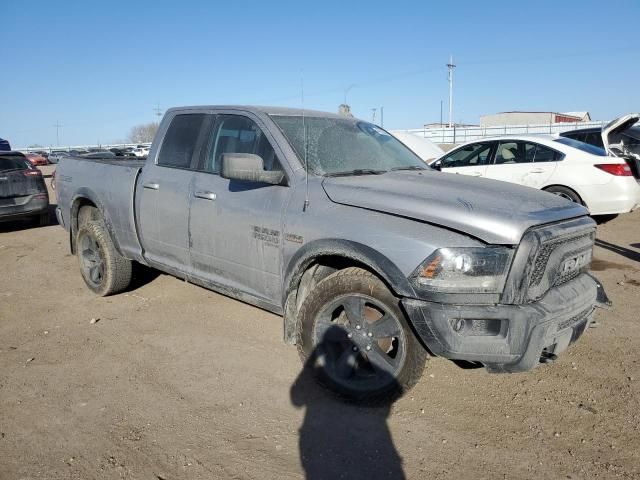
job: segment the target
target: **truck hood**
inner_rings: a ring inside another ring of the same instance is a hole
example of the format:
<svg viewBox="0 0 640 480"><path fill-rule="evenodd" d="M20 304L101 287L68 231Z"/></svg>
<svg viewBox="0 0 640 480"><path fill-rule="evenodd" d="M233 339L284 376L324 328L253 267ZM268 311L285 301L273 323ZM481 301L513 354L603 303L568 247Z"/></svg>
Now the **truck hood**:
<svg viewBox="0 0 640 480"><path fill-rule="evenodd" d="M605 149L610 155L618 156L611 149L611 147L618 146L610 144L610 135L620 133L632 127L640 118L640 114L635 113L622 116L612 121L602 128L601 135Z"/></svg>
<svg viewBox="0 0 640 480"><path fill-rule="evenodd" d="M366 175L342 177L325 177L323 187L330 200L336 203L397 215L442 226L470 235L490 244L518 244L525 231L533 226L586 215L588 211L583 207L550 193L501 181L475 178L429 170L391 172L379 175Z"/></svg>

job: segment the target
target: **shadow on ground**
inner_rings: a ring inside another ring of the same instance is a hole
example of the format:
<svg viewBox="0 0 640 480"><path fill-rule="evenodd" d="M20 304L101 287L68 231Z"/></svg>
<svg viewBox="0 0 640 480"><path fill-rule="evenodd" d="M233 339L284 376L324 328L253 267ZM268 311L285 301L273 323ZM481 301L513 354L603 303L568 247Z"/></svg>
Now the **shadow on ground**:
<svg viewBox="0 0 640 480"><path fill-rule="evenodd" d="M596 246L600 247L615 253L631 260L638 262L640 262L640 253L630 249L604 241L604 240L597 239L595 242ZM638 244L633 244L630 246L634 246Z"/></svg>
<svg viewBox="0 0 640 480"><path fill-rule="evenodd" d="M380 402L373 408L343 401L318 384L315 378L320 368L318 362L320 349L316 348L305 364L302 371L291 388L290 393L292 404L298 408L304 407L306 411L303 423L299 430L299 442L300 458L307 480L336 479L406 479L402 466L402 460L393 443L387 423L393 401Z"/></svg>
<svg viewBox="0 0 640 480"><path fill-rule="evenodd" d="M35 217L26 217L13 220L0 222L0 233L4 233L39 228L43 227L39 223L39 216ZM48 208L49 222L47 226L58 225L55 213L56 204L50 204Z"/></svg>
<svg viewBox="0 0 640 480"><path fill-rule="evenodd" d="M160 276L161 272L158 270L148 267L137 262L132 262L132 278L131 282L126 290L129 291L133 291L138 289L150 283Z"/></svg>

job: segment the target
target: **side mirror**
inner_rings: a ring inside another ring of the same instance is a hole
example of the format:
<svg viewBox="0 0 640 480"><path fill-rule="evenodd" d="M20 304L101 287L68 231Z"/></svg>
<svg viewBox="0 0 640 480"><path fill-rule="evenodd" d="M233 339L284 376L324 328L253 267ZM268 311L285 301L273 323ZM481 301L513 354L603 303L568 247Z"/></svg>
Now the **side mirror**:
<svg viewBox="0 0 640 480"><path fill-rule="evenodd" d="M246 153L226 153L222 155L222 168L221 177L233 180L237 180L264 183L275 185L281 184L284 178L283 172L279 171L264 171L263 159L258 155Z"/></svg>
<svg viewBox="0 0 640 480"><path fill-rule="evenodd" d="M442 162L441 160L437 160L431 164L431 167L436 170L441 171L442 167Z"/></svg>

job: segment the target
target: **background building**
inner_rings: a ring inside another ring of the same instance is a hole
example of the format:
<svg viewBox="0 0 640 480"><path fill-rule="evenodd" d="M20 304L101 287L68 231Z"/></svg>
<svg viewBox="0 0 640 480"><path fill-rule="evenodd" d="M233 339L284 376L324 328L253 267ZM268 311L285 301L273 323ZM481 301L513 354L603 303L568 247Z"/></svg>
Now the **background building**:
<svg viewBox="0 0 640 480"><path fill-rule="evenodd" d="M534 112L512 111L508 112L504 112L488 115L480 116L480 127L515 125L553 124L560 123L572 123L590 121L590 116L588 112L567 112L563 113L553 112Z"/></svg>

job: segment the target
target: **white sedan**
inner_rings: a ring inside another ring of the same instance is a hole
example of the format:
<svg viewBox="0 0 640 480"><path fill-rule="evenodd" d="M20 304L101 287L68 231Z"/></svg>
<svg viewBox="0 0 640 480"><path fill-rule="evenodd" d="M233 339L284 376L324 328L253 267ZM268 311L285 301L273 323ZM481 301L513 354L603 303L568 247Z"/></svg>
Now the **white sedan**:
<svg viewBox="0 0 640 480"><path fill-rule="evenodd" d="M132 150L133 155L137 157L147 157L149 153L149 147L139 146Z"/></svg>
<svg viewBox="0 0 640 480"><path fill-rule="evenodd" d="M505 181L544 190L585 205L592 215L616 214L628 212L640 207L640 179L635 177L625 159L609 156L603 149L571 139L527 135L489 138L468 143L455 148L429 164L445 172L475 176Z"/></svg>

